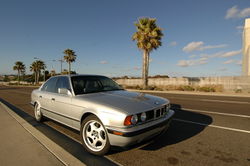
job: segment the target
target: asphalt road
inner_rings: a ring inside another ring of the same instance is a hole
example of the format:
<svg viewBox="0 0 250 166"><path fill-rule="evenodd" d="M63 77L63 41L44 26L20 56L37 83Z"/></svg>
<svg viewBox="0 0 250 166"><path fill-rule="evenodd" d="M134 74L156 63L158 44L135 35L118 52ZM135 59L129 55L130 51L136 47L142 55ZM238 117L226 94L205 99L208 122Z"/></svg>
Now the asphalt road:
<svg viewBox="0 0 250 166"><path fill-rule="evenodd" d="M103 157L99 157L93 156L84 151L79 142L79 136L77 131L68 128L50 120L48 120L41 124L35 122L33 110L29 104L30 100L30 94L33 88L23 87L1 87L0 88L0 100L6 104L21 116L59 145L79 159L88 165L115 165L119 164L124 165L180 165L184 166L197 165L221 166L225 165L242 166L250 165L250 97L230 97L216 96L194 95L154 93L153 94L167 98L171 101L173 110L176 110L176 114L167 133L147 143L142 144L126 149L113 149L110 153Z"/></svg>

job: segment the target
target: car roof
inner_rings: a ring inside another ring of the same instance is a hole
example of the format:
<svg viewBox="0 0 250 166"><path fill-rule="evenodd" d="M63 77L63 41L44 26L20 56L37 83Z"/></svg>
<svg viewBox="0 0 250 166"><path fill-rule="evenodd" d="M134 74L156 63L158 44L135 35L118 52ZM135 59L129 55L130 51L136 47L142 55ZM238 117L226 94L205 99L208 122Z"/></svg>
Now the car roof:
<svg viewBox="0 0 250 166"><path fill-rule="evenodd" d="M63 74L65 75L57 75L52 77L70 77L83 76L98 76L105 77L107 76L100 75L86 74L75 74L67 75Z"/></svg>

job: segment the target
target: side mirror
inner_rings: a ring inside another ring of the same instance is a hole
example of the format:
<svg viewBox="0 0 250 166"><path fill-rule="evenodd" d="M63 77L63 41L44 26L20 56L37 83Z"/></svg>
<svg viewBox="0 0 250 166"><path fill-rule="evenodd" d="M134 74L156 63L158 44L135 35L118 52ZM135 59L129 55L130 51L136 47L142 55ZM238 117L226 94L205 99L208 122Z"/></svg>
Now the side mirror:
<svg viewBox="0 0 250 166"><path fill-rule="evenodd" d="M71 90L69 90L65 88L58 88L58 93L61 94L67 95L71 96L72 95L70 91Z"/></svg>

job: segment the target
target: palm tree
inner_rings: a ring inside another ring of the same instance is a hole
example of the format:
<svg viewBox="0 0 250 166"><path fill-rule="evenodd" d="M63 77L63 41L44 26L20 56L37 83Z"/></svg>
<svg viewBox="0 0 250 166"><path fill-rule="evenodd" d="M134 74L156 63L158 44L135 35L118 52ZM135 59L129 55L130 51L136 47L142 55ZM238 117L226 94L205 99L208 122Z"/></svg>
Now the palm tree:
<svg viewBox="0 0 250 166"><path fill-rule="evenodd" d="M76 56L74 51L70 49L65 49L63 53L65 54L64 59L68 64L68 72L69 76L71 72L71 63L75 61L77 54Z"/></svg>
<svg viewBox="0 0 250 166"><path fill-rule="evenodd" d="M35 76L35 84L38 84L41 70L45 70L46 66L44 62L40 60L37 60L33 62L30 67L30 71L33 71Z"/></svg>
<svg viewBox="0 0 250 166"><path fill-rule="evenodd" d="M138 31L133 34L132 38L133 42L135 40L137 40L137 46L142 52L143 50L143 66L142 70L143 88L146 89L148 85L148 80L149 60L149 55L151 51L155 49L156 50L162 44L161 41L162 35L163 37L162 29L156 25L156 19L150 18L140 18L136 24L135 22L135 25L137 30Z"/></svg>
<svg viewBox="0 0 250 166"><path fill-rule="evenodd" d="M26 68L24 63L20 61L15 62L15 65L13 66L13 70L17 70L18 72L18 84L20 84L20 74L23 72L25 72L25 68Z"/></svg>

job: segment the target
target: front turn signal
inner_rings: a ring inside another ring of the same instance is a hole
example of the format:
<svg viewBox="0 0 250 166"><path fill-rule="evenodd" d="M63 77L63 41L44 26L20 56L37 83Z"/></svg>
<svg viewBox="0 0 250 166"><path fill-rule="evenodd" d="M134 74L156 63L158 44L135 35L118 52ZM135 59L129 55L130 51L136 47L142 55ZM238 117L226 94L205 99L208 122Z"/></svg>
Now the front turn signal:
<svg viewBox="0 0 250 166"><path fill-rule="evenodd" d="M131 120L132 118L131 114L130 116L127 116L124 121L124 125L127 126L131 125L132 124Z"/></svg>

